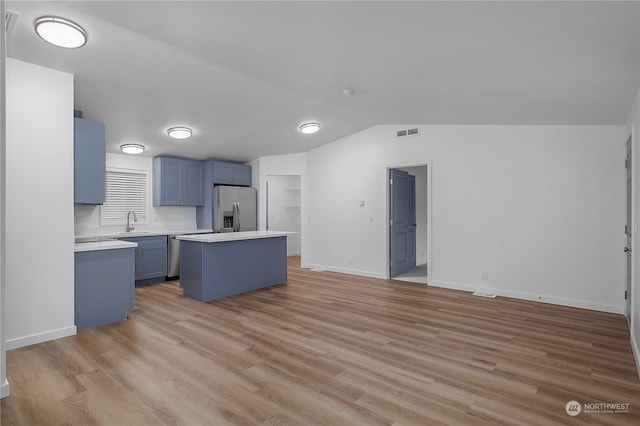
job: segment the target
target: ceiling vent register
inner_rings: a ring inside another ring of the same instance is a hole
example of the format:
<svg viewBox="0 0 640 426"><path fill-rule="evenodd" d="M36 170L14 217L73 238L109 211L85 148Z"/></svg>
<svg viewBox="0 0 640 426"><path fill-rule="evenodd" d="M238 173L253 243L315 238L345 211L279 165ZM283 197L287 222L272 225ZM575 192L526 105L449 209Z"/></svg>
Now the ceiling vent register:
<svg viewBox="0 0 640 426"><path fill-rule="evenodd" d="M17 20L20 15L19 13L8 9L6 9L5 12L5 32L7 35L11 35L15 29Z"/></svg>
<svg viewBox="0 0 640 426"><path fill-rule="evenodd" d="M409 129L397 130L397 138L409 136L414 136L419 134L419 128L413 128Z"/></svg>

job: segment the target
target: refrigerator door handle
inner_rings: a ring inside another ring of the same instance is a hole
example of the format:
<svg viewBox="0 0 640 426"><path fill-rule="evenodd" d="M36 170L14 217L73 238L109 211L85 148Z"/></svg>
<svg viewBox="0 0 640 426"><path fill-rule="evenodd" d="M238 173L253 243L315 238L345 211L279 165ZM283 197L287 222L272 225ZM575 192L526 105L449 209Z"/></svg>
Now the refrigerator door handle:
<svg viewBox="0 0 640 426"><path fill-rule="evenodd" d="M220 192L219 188L214 186L213 191L213 195L214 201L213 199L212 214L212 222L213 231L217 233L222 231L223 226L224 228L222 209L219 207L221 206L220 201Z"/></svg>
<svg viewBox="0 0 640 426"><path fill-rule="evenodd" d="M237 222L237 231L240 231L241 227L240 218L240 207L239 202L236 202Z"/></svg>
<svg viewBox="0 0 640 426"><path fill-rule="evenodd" d="M236 202L234 201L232 206L233 216L233 223L232 232L234 232L236 231L237 223L237 213Z"/></svg>

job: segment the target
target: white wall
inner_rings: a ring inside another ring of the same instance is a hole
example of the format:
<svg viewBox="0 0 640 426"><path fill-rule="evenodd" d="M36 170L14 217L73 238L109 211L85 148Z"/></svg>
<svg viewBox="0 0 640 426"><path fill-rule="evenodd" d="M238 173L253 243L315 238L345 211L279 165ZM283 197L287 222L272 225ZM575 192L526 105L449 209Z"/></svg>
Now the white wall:
<svg viewBox="0 0 640 426"><path fill-rule="evenodd" d="M0 31L0 399L9 396L10 387L6 377L6 354L5 341L6 335L5 328L6 324L5 317L5 306L6 260L6 228L5 224L6 208L6 99L6 35L4 31ZM6 6L6 1L0 1L0 16L5 16Z"/></svg>
<svg viewBox="0 0 640 426"><path fill-rule="evenodd" d="M75 334L74 317L73 158L73 75L8 58L7 63L6 205L6 301L6 349L14 348L69 335Z"/></svg>
<svg viewBox="0 0 640 426"><path fill-rule="evenodd" d="M632 212L632 256L633 268L632 273L631 304L631 316L630 321L631 343L640 376L640 235L638 232L638 228L640 220L640 198L638 195L638 186L640 181L640 90L639 90L628 119L627 129L627 133L632 135L632 166L633 170L632 199L633 203Z"/></svg>
<svg viewBox="0 0 640 426"><path fill-rule="evenodd" d="M294 232L296 234L291 235L287 235L287 256L300 255L301 208L300 191L301 193L300 180L300 176L296 175L269 175L265 178L268 184L268 218L269 230Z"/></svg>
<svg viewBox="0 0 640 426"><path fill-rule="evenodd" d="M197 228L196 221L196 207L190 206L153 206L152 193L153 195L152 158L131 155L107 153L106 162L106 167L141 170L149 173L148 190L147 198L149 209L149 219L147 223L135 223L136 231L141 231L155 229L164 229L187 230ZM91 235L124 232L125 225L119 226L100 226L100 206L84 205L74 205L75 229L75 235Z"/></svg>
<svg viewBox="0 0 640 426"><path fill-rule="evenodd" d="M377 126L309 152L307 156L307 174L308 209L306 266L385 278L387 257L386 168L432 163L432 247L429 284L468 290L492 290L502 295L622 313L625 274L624 257L619 250L624 247L625 193L623 160L626 131L624 126L421 126L421 134L411 138L395 139L396 126ZM484 271L489 272L489 282L481 279ZM359 207L358 200L366 200L365 208Z"/></svg>

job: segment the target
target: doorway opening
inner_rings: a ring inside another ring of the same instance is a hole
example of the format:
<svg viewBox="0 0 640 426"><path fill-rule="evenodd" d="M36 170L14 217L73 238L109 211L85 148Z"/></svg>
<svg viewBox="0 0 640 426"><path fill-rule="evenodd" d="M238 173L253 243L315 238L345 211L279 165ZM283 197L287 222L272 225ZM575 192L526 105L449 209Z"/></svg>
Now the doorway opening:
<svg viewBox="0 0 640 426"><path fill-rule="evenodd" d="M419 166L388 168L388 222L389 226L388 239L388 275L390 279L418 283L427 284L429 273L430 243L430 226L428 210L429 205L428 200L429 193L428 189L430 168L426 165Z"/></svg>
<svg viewBox="0 0 640 426"><path fill-rule="evenodd" d="M297 256L301 255L301 175L266 175L266 230L295 232L295 234L287 235L287 256Z"/></svg>

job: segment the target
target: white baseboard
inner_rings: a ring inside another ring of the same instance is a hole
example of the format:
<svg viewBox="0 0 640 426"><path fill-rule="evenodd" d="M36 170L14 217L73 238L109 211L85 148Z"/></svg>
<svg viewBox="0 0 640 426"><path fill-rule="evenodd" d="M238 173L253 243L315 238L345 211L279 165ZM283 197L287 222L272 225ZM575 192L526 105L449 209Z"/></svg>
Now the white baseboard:
<svg viewBox="0 0 640 426"><path fill-rule="evenodd" d="M367 277L385 279L386 277L382 274L374 272L369 271L365 271L353 269L326 266L322 265L310 264L304 263L306 264L300 265L304 268L309 269L318 269L316 270L335 272L353 275L363 276Z"/></svg>
<svg viewBox="0 0 640 426"><path fill-rule="evenodd" d="M6 350L10 350L19 348L60 338L77 334L76 325L72 326L50 331L6 340Z"/></svg>
<svg viewBox="0 0 640 426"><path fill-rule="evenodd" d="M287 257L294 256L300 256L301 254L301 252L299 251L294 251L296 252L291 252L287 253Z"/></svg>
<svg viewBox="0 0 640 426"><path fill-rule="evenodd" d="M5 379L3 383L0 386L0 399L8 397L10 393L10 387L9 382Z"/></svg>
<svg viewBox="0 0 640 426"><path fill-rule="evenodd" d="M484 287L452 282L432 280L427 282L432 286L474 292L478 291L494 293L499 296L559 305L599 311L618 314L624 314L624 305L612 305L576 299L563 298L508 290Z"/></svg>

